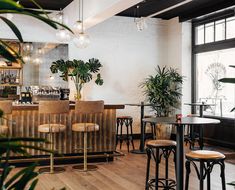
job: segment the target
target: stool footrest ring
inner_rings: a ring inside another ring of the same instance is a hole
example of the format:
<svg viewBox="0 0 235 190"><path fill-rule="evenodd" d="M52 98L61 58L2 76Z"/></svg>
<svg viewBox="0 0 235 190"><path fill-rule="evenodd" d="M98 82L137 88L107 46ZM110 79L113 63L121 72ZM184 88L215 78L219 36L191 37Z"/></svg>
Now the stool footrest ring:
<svg viewBox="0 0 235 190"><path fill-rule="evenodd" d="M175 190L176 185L176 181L172 179L159 178L158 181L158 187L163 189L166 190ZM155 189L155 179L151 179L148 181L149 189Z"/></svg>

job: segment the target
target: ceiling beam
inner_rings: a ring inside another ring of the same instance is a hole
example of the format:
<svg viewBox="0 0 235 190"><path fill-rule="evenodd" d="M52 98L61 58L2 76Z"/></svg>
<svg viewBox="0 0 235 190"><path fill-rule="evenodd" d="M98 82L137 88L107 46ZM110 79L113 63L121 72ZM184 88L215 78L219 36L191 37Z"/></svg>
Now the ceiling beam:
<svg viewBox="0 0 235 190"><path fill-rule="evenodd" d="M193 19L194 18L207 14L223 9L227 8L231 6L235 5L235 1L233 0L224 0L220 2L218 2L218 0L215 1L211 3L213 4L207 4L209 5L202 7L204 6L199 7L195 10L188 11L183 13L179 15L179 21L182 22Z"/></svg>
<svg viewBox="0 0 235 190"><path fill-rule="evenodd" d="M100 1L94 0L85 0L84 3L84 26L87 30L88 29L106 20L122 11L127 9L144 0L98 0ZM64 14L69 18L68 21L68 25L70 25L71 26L74 22L78 20L78 0L74 0L72 3L67 6L64 10Z"/></svg>

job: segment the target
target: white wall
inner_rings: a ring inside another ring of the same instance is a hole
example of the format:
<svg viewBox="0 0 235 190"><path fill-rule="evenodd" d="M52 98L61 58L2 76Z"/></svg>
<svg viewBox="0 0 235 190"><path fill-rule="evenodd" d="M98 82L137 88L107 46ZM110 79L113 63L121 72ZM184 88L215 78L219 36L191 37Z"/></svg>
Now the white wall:
<svg viewBox="0 0 235 190"><path fill-rule="evenodd" d="M184 103L190 103L191 101L191 23L189 22L179 23L177 18L167 21L167 27L168 25L167 40L167 53L168 53L166 65L172 67L177 68L184 78L184 81L182 89L182 94L183 94L181 102L181 112L184 116L192 112L190 106L184 105Z"/></svg>
<svg viewBox="0 0 235 190"><path fill-rule="evenodd" d="M90 99L104 99L106 104L114 104L137 103L145 99L142 90L139 86L142 81L149 75L154 74L157 65L177 65L183 75L189 75L189 67L190 63L189 56L184 56L190 52L190 47L186 44L189 44L188 26L179 24L177 20L165 21L154 19L148 19L148 28L142 32L138 32L132 18L120 17L112 17L104 22L88 30L91 40L90 46L86 49L77 49L71 42L69 45L69 59L80 59L87 60L93 57L99 59L103 65L101 72L104 80L104 86L97 86L92 82L86 85L83 91L83 98L87 100ZM13 17L13 20L21 30L25 41L42 42L57 42L55 35L55 31L45 24L28 17L22 16ZM118 110L118 114L125 114L133 116L137 127L139 124L140 109L137 107L127 107L123 110ZM2 22L0 25L0 38L15 39L14 35ZM188 86L184 86L183 91L188 92L189 90ZM188 100L189 92L186 97L183 101ZM135 127L135 132L139 132L139 128ZM70 87L74 89L74 85L70 83ZM184 61L181 57L185 57Z"/></svg>
<svg viewBox="0 0 235 190"><path fill-rule="evenodd" d="M75 48L73 44L70 44L69 56L71 60L72 58L87 60L90 58L94 57L99 59L103 65L102 71L101 72L104 79L104 85L100 87L95 85L92 83L85 86L83 93L84 99L104 99L106 103L114 104L137 103L145 100L142 90L139 86L142 81L149 75L153 74L157 65L165 61L166 55L166 43L165 35L167 27L164 21L153 19L148 20L148 28L142 32L138 32L132 18L120 17L112 17L112 18L88 30L92 42L88 48L79 50ZM135 125L139 125L140 107L134 107L126 106L125 110L119 110L118 114L130 115L134 117ZM73 87L73 83L69 86ZM139 132L139 129L134 130Z"/></svg>

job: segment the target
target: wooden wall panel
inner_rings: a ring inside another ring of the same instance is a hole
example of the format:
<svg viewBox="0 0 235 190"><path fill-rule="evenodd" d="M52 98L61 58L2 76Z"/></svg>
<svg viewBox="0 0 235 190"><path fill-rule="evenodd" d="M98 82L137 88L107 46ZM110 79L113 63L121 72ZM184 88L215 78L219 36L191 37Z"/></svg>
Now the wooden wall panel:
<svg viewBox="0 0 235 190"><path fill-rule="evenodd" d="M95 152L93 153L113 151L115 150L115 139L116 113L116 109L105 109L103 114L90 114L88 118L88 122L95 122L100 125L100 130L96 132L92 132L88 134L88 145L91 149L87 152ZM13 121L13 123L9 123L11 134L14 137L36 137L47 138L47 135L38 132L38 125L43 124L48 122L48 115L38 113L38 110L32 109L21 109L13 110L13 114L7 117ZM66 125L66 130L62 133L54 135L55 143L55 147L60 153L65 154L77 153L79 151L77 149L83 147L83 133L72 132L71 127L72 124L78 122L82 122L84 118L80 115L76 115L72 108L68 114L62 114L60 119L58 116L52 116L51 119L54 122L58 122L61 118L61 123ZM45 153L40 151L34 150L29 150L29 153L34 156L45 155ZM49 144L41 146L49 148Z"/></svg>

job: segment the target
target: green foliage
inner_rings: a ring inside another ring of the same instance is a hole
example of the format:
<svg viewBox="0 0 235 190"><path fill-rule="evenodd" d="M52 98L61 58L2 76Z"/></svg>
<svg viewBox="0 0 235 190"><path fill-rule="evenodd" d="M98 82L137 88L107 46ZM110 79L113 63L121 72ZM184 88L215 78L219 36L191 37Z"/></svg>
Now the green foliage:
<svg viewBox="0 0 235 190"><path fill-rule="evenodd" d="M51 27L57 30L59 26L65 28L71 32L72 33L73 33L71 29L64 25L48 18L48 12L46 12L33 0L29 0L33 3L39 8L39 10L35 10L24 8L21 4L17 3L13 0L0 0L0 15L3 14L9 13L16 14L24 15L32 17L45 23ZM0 38L0 55L9 61L14 62L23 62L23 60L21 56L16 52L7 44L2 40ZM0 17L0 19L5 22L15 35L20 42L23 42L23 39L21 33L15 24L10 20L5 17L1 16Z"/></svg>
<svg viewBox="0 0 235 190"><path fill-rule="evenodd" d="M21 190L26 188L31 190L35 189L38 179L37 180L38 173L34 171L37 165L36 163L35 163L19 171L13 175L9 175L14 167L9 164L10 154L11 153L19 154L23 155L28 156L27 149L29 148L31 149L44 151L49 153L52 151L37 146L29 145L32 143L48 143L45 139L37 138L11 138L3 136L0 136L0 167L2 170L0 176L0 189L3 190L10 190L12 189L17 190Z"/></svg>
<svg viewBox="0 0 235 190"><path fill-rule="evenodd" d="M88 62L84 62L83 60L76 60L70 61L58 60L52 63L50 69L52 73L60 73L60 76L63 80L68 81L69 76L74 82L77 90L79 90L78 88L82 86L82 85L91 81L93 77L93 74L97 74L96 75L95 83L98 85L102 85L103 83L103 78L102 80L101 75L99 72L102 65L98 59L93 58L88 60Z"/></svg>
<svg viewBox="0 0 235 190"><path fill-rule="evenodd" d="M173 107L174 108L178 108L179 106L179 102L182 94L181 93L181 88L183 81L183 77L178 73L176 69L164 67L162 69L158 66L156 69L156 75L147 77L145 80L141 85L141 86L144 90L145 95L146 95L149 102L153 104L152 108L156 111L158 116L168 116L171 112Z"/></svg>

